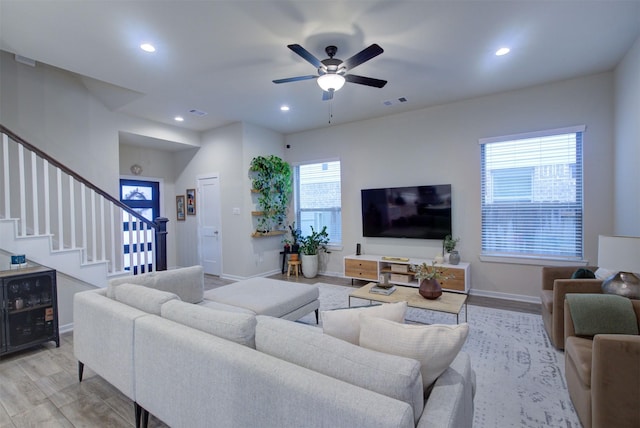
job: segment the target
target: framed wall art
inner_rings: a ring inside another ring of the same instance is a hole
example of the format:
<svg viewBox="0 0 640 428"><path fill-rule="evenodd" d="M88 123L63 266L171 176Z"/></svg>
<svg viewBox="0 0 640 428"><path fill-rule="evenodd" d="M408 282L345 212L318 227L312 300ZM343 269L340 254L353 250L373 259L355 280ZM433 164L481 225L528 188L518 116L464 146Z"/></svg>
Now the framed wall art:
<svg viewBox="0 0 640 428"><path fill-rule="evenodd" d="M195 215L196 213L196 189L187 189L186 192L186 214L189 215Z"/></svg>
<svg viewBox="0 0 640 428"><path fill-rule="evenodd" d="M183 195L178 195L177 197L176 195L176 200L177 220L180 221L184 221L185 219L185 196Z"/></svg>

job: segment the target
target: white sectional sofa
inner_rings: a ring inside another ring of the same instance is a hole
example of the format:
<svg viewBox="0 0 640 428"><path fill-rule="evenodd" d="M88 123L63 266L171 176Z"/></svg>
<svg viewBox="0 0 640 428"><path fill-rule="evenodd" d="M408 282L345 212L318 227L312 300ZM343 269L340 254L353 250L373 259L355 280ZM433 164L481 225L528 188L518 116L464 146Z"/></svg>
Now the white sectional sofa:
<svg viewBox="0 0 640 428"><path fill-rule="evenodd" d="M146 416L151 413L172 427L426 427L451 428L472 427L474 375L467 353L460 353L446 371L436 380L425 402L418 361L369 350L324 334L322 329L267 315L259 315L248 309L218 302L198 304L186 301L170 290L119 282L108 289L77 293L74 300L74 351L80 367L85 364L135 402L136 424L146 424ZM180 272L167 271L175 281L174 286L191 282L178 279ZM198 274L198 268L187 268L182 273L188 276ZM287 287L309 285L276 281Z"/></svg>

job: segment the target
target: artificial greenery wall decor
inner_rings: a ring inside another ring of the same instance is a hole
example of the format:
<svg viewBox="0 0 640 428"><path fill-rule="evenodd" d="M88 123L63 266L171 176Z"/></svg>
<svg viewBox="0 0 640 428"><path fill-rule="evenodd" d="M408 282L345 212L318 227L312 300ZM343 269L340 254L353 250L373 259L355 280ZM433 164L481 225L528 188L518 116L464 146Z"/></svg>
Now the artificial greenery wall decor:
<svg viewBox="0 0 640 428"><path fill-rule="evenodd" d="M250 170L252 173L252 186L254 190L259 193L257 203L261 213L261 217L258 221L257 228L257 232L262 233L283 229L285 228L286 215L292 191L292 170L290 165L279 157L272 155L267 156L257 156L251 161Z"/></svg>

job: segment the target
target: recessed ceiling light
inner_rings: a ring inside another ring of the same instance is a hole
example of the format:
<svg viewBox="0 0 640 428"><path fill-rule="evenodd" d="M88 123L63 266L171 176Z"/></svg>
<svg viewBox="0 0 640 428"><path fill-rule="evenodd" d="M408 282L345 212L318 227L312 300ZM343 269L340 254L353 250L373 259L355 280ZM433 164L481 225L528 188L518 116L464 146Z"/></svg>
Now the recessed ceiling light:
<svg viewBox="0 0 640 428"><path fill-rule="evenodd" d="M495 52L496 57L497 56L502 56L507 54L510 52L510 48L506 47L503 47L499 49Z"/></svg>
<svg viewBox="0 0 640 428"><path fill-rule="evenodd" d="M152 44L148 43L144 43L140 45L140 48L146 52L147 52L151 53L156 51L155 47Z"/></svg>
<svg viewBox="0 0 640 428"><path fill-rule="evenodd" d="M181 116L177 116L173 119L178 122L183 122L184 120L185 119Z"/></svg>
<svg viewBox="0 0 640 428"><path fill-rule="evenodd" d="M289 111L290 109L290 107L286 105L282 105L280 108L281 111Z"/></svg>

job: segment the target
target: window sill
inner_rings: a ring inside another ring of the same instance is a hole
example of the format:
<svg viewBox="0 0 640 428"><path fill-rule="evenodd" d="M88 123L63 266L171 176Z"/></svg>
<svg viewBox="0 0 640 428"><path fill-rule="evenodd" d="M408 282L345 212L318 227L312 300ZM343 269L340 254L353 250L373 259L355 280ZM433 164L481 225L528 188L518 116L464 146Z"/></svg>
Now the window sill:
<svg viewBox="0 0 640 428"><path fill-rule="evenodd" d="M533 265L542 266L587 266L589 262L586 260L555 258L551 257L547 258L539 257L514 256L496 255L480 255L479 258L482 262L496 263L515 264Z"/></svg>

